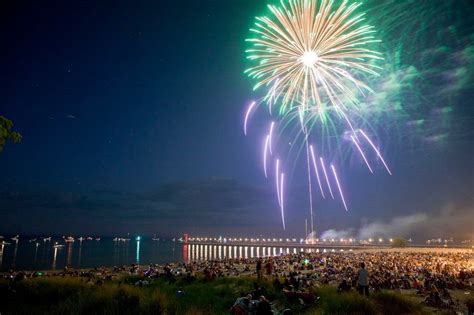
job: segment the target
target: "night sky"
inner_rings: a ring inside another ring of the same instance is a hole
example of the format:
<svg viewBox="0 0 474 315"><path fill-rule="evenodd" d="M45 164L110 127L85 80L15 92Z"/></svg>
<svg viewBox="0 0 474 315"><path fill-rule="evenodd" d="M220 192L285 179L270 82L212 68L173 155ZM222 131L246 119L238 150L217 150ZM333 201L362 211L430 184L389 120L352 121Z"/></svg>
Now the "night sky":
<svg viewBox="0 0 474 315"><path fill-rule="evenodd" d="M244 0L204 1L128 1L34 2L12 1L1 4L0 113L14 122L14 129L24 135L21 144L8 143L0 157L0 234L85 234L116 235L127 233L179 235L185 232L202 235L283 235L303 237L304 219L308 217L307 189L303 169L295 166L289 183L287 211L287 232L283 231L273 182L264 180L261 163L261 143L264 118L257 115L250 123L251 135L245 137L241 129L246 104L260 95L252 90L253 83L243 72L247 65L244 51L254 17L265 12L266 1ZM421 1L425 16L419 16L415 9L400 16L405 25L375 25L381 32L388 56L397 50L400 54L395 75L415 68L419 77L401 89L398 99L405 108L404 115L386 115L377 119L379 141L394 173L392 177L380 170L372 175L350 156L341 164L341 172L350 210L346 212L338 201L322 200L315 194L317 234L330 229L357 236L382 233L409 236L421 240L434 237L472 238L474 231L474 162L473 106L474 22L469 14L474 8L470 1ZM372 1L364 1L369 15L378 13ZM404 10L417 2L407 1L393 10ZM421 119L425 124L415 131L410 126ZM409 24L418 31L407 37ZM372 24L388 20L379 16Z"/></svg>

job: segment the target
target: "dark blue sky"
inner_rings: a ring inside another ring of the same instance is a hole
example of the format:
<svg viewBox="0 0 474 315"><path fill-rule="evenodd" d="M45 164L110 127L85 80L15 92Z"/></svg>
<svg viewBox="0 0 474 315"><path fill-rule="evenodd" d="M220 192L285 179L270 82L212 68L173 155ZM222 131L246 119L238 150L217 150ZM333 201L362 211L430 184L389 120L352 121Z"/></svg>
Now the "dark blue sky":
<svg viewBox="0 0 474 315"><path fill-rule="evenodd" d="M19 145L8 144L0 158L0 233L93 233L110 235L127 232L177 234L188 232L203 234L283 234L272 182L265 181L261 168L260 146L262 117L257 116L253 122L253 137L243 137L242 118L245 105L255 97L250 80L245 77L245 42L253 17L264 11L265 1L206 1L84 2L13 2L2 4L1 15L2 52L0 60L0 114L12 119L23 140ZM472 108L473 31L468 16L455 14L470 7L467 1L442 18L443 24L430 31L438 34L455 26L457 31L452 37L425 38L429 32L418 35L419 49L400 50L395 27L386 42L388 49L399 50L402 56L398 72L414 65L422 75L432 69L430 78L415 83L400 97L408 109L416 106L420 109L381 124L379 139L394 172L393 177L377 171L374 177L351 158L344 162L342 175L351 211L346 213L338 202L316 200L317 230L354 229L353 234L374 224L403 225L395 233L425 237L449 236L472 237L474 216L474 190ZM292 174L287 207L288 235L302 235L308 210L304 173L297 167ZM404 128L420 117L426 120L429 127L413 132ZM423 53L448 46L447 57L441 61ZM413 103L413 94L417 94L417 104Z"/></svg>

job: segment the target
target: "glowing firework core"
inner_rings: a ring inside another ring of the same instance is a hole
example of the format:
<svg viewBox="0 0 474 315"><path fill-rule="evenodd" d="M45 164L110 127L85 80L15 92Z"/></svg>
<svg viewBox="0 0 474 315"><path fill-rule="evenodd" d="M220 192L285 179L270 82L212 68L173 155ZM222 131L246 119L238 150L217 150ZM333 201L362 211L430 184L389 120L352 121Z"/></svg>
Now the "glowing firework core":
<svg viewBox="0 0 474 315"><path fill-rule="evenodd" d="M318 60L318 55L313 51L306 51L300 59L300 60L305 66L309 68L313 67Z"/></svg>

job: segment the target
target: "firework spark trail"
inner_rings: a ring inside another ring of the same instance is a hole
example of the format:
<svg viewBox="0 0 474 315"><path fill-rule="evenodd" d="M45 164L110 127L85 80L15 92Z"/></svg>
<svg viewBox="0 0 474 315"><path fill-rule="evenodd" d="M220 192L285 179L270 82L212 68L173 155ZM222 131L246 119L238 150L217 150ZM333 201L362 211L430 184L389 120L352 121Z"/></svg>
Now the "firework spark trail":
<svg viewBox="0 0 474 315"><path fill-rule="evenodd" d="M310 145L310 150L314 167L316 174L317 179L320 190L323 198L325 199L325 196L321 183L318 169L314 152L313 147L314 146Z"/></svg>
<svg viewBox="0 0 474 315"><path fill-rule="evenodd" d="M280 185L279 184L279 159L277 159L276 162L276 177L275 175L276 181L276 185L278 201L278 202L281 207Z"/></svg>
<svg viewBox="0 0 474 315"><path fill-rule="evenodd" d="M280 198L281 204L281 213L282 219L283 229L286 230L285 218L284 213L284 173L282 173L281 176L280 192L281 194Z"/></svg>
<svg viewBox="0 0 474 315"><path fill-rule="evenodd" d="M265 141L264 148L263 159L264 173L266 178L268 177L267 174L267 154L269 142L269 135L267 135Z"/></svg>
<svg viewBox="0 0 474 315"><path fill-rule="evenodd" d="M269 98L267 103L268 103L269 110L269 114L272 115L272 104L276 102L275 95L275 90L278 85L279 79L277 78L275 82L275 83L270 90L269 94Z"/></svg>
<svg viewBox="0 0 474 315"><path fill-rule="evenodd" d="M380 152L376 147L369 137L366 134L363 130L359 129L359 130L372 147L376 153L378 157L379 157L386 169L389 174L392 175L392 174L388 166L382 156Z"/></svg>
<svg viewBox="0 0 474 315"><path fill-rule="evenodd" d="M370 172L373 173L373 171L370 165L363 152L356 139L351 135L352 136L350 136L353 142L361 155L367 166Z"/></svg>
<svg viewBox="0 0 474 315"><path fill-rule="evenodd" d="M311 230L311 234L314 230L314 225L313 227L314 222L313 217L313 200L312 191L311 174L310 159L309 155L310 155L309 149L308 138L306 133L306 141L305 139L306 145L307 164L308 180L309 202L310 208L310 216L311 222L310 221Z"/></svg>
<svg viewBox="0 0 474 315"><path fill-rule="evenodd" d="M275 123L276 122L272 121L270 126L269 135L269 150L271 155L273 154L272 149L272 145L273 131Z"/></svg>
<svg viewBox="0 0 474 315"><path fill-rule="evenodd" d="M340 194L341 199L343 203L345 210L348 211L348 210L344 196L340 185L336 171L334 165L331 164L331 166L336 183Z"/></svg>
<svg viewBox="0 0 474 315"><path fill-rule="evenodd" d="M244 122L244 135L247 135L247 125L249 116L252 110L256 104L256 103L254 100L249 106L246 112Z"/></svg>
<svg viewBox="0 0 474 315"><path fill-rule="evenodd" d="M326 170L323 158L321 157L320 156L320 160L324 175L325 175L326 182L331 196L332 198L333 200L334 198L334 197L329 180Z"/></svg>

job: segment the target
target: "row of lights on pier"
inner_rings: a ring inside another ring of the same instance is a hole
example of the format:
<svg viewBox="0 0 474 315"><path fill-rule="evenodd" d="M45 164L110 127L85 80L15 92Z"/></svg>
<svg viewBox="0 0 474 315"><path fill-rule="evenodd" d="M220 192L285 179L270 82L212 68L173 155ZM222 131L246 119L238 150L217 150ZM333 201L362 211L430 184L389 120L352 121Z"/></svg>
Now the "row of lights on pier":
<svg viewBox="0 0 474 315"><path fill-rule="evenodd" d="M295 238L292 239L288 238L284 239L280 238L279 239L275 238L226 238L218 237L220 238L202 237L190 237L189 241L219 242L227 243L228 242L249 242L253 243L258 242L285 242L290 243L288 242L296 243L298 240ZM329 239L325 238L321 240L324 243L328 242L335 243L333 242L348 243L354 243L358 241L352 238L346 239L342 238L338 239L333 238ZM299 243L302 244L308 244L320 242L319 237L313 240L300 238ZM366 240L360 240L360 242L377 243L383 243L384 239L381 238L377 239L370 238ZM389 238L389 243L393 242L393 238Z"/></svg>

